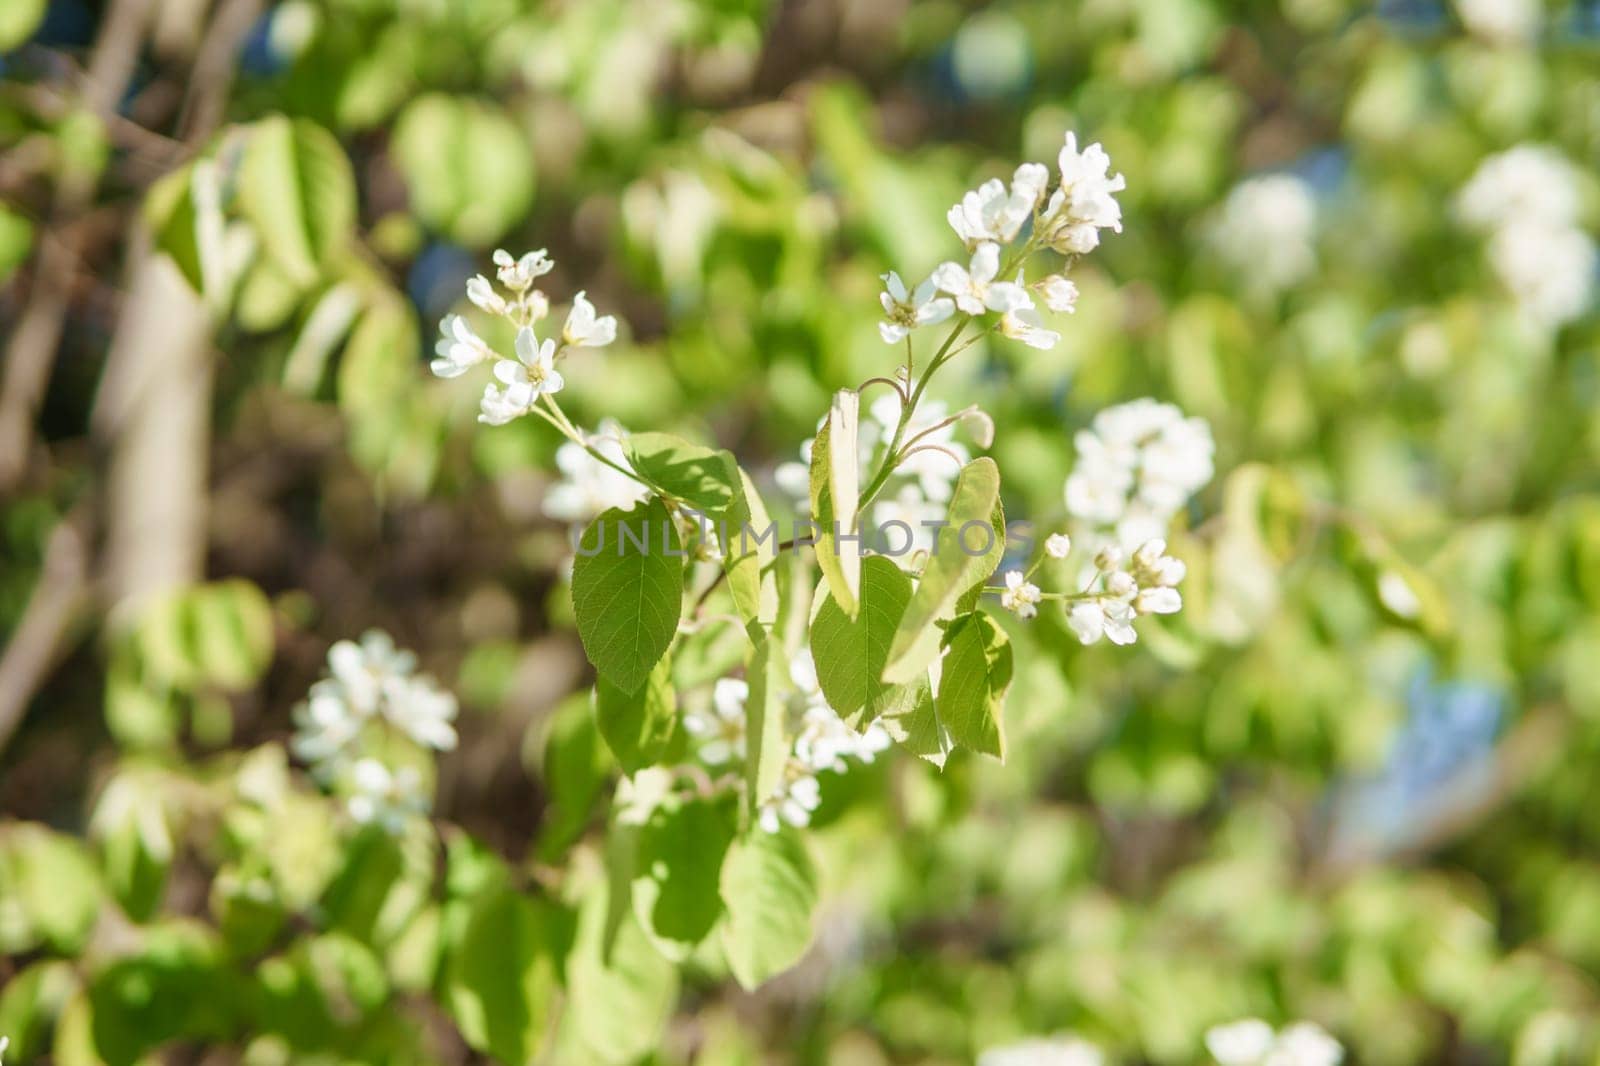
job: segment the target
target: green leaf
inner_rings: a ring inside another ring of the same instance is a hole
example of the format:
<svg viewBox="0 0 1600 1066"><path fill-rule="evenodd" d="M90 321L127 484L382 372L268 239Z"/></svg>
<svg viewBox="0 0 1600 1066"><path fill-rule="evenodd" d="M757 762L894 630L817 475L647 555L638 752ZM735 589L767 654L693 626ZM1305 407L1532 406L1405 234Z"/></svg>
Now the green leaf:
<svg viewBox="0 0 1600 1066"><path fill-rule="evenodd" d="M392 944L432 895L438 836L420 827L397 837L376 827L367 827L344 847L344 866L330 884L321 902L324 927L344 932L378 949Z"/></svg>
<svg viewBox="0 0 1600 1066"><path fill-rule="evenodd" d="M816 875L800 835L786 827L776 835L757 830L733 844L723 864L720 886L727 917L723 927L723 945L732 973L743 987L751 990L795 964L804 955L812 937L812 914L817 898Z"/></svg>
<svg viewBox="0 0 1600 1066"><path fill-rule="evenodd" d="M440 907L430 904L416 914L385 954L386 970L395 987L407 992L426 993L433 985L441 958L442 942L442 913Z"/></svg>
<svg viewBox="0 0 1600 1066"><path fill-rule="evenodd" d="M380 1007L389 994L388 980L380 960L369 947L346 935L333 933L302 938L283 954L266 959L257 968L258 990L254 999L252 1024L265 1031L280 1034L292 1047L306 1050L321 1049L342 1042Z"/></svg>
<svg viewBox="0 0 1600 1066"><path fill-rule="evenodd" d="M671 655L662 658L650 672L647 682L637 693L625 693L602 677L597 680L594 692L596 721L601 735L624 771L630 775L645 767L659 763L679 736L676 700L671 678Z"/></svg>
<svg viewBox="0 0 1600 1066"><path fill-rule="evenodd" d="M725 567L736 606L745 620L770 623L777 618L778 602L775 583L762 572L777 556L778 537L767 511L748 474L738 466L731 453L723 452L724 462L730 474L737 475L739 490L734 494L726 513L728 536L723 544Z"/></svg>
<svg viewBox="0 0 1600 1066"><path fill-rule="evenodd" d="M620 1064L635 1062L655 1049L677 998L677 968L654 948L625 906L613 913L610 888L603 881L592 887L580 906L576 936L567 967L567 1006L553 1062Z"/></svg>
<svg viewBox="0 0 1600 1066"><path fill-rule="evenodd" d="M891 643L912 595L912 579L891 560L882 556L870 556L863 561L858 614L853 619L842 610L829 588L819 601L810 628L810 646L816 665L819 686L830 705L843 719L867 722L882 714L894 713L915 695L905 686L888 684L881 680Z"/></svg>
<svg viewBox="0 0 1600 1066"><path fill-rule="evenodd" d="M55 833L36 823L12 823L0 826L0 900L5 900L11 920L0 924L0 955L19 955L42 943L60 954L73 955L83 946L101 911L102 891L98 872L84 846L75 839Z"/></svg>
<svg viewBox="0 0 1600 1066"><path fill-rule="evenodd" d="M0 6L0 53L8 52L24 44L35 32L43 19L47 5L47 0L6 0L5 4Z"/></svg>
<svg viewBox="0 0 1600 1066"><path fill-rule="evenodd" d="M246 873L237 866L229 864L219 869L211 884L208 902L216 927L236 957L260 955L270 947L288 917L287 910L270 884L264 877Z"/></svg>
<svg viewBox="0 0 1600 1066"><path fill-rule="evenodd" d="M955 483L945 526L940 528L931 556L894 636L884 680L897 683L910 683L921 677L938 652L938 633L934 622L951 616L959 598L974 584L986 580L1001 560L1005 546L1003 514L999 512L1000 475L996 464L985 456L966 464Z"/></svg>
<svg viewBox="0 0 1600 1066"><path fill-rule="evenodd" d="M642 928L665 956L681 962L712 931L723 910L718 893L720 869L735 832L734 810L723 800L695 798L659 806L637 832L636 863L632 886L633 911Z"/></svg>
<svg viewBox="0 0 1600 1066"><path fill-rule="evenodd" d="M6 1056L18 1062L32 1061L32 1057L40 1057L45 1035L79 984L72 962L46 959L27 965L9 979L0 994L0 1033L9 1036L11 1043Z"/></svg>
<svg viewBox="0 0 1600 1066"><path fill-rule="evenodd" d="M940 685L936 700L938 716L951 738L963 747L1004 760L1006 747L1001 708L1013 674L1012 651L1006 636L985 613L975 612L958 616L946 629L943 644L947 650L941 664Z"/></svg>
<svg viewBox="0 0 1600 1066"><path fill-rule="evenodd" d="M34 237L34 227L26 216L0 203L0 286L6 283L32 252Z"/></svg>
<svg viewBox="0 0 1600 1066"><path fill-rule="evenodd" d="M138 923L149 919L160 899L176 849L165 796L164 779L159 771L132 766L121 771L109 781L99 797L91 823L91 834L99 845L107 886L129 916Z"/></svg>
<svg viewBox="0 0 1600 1066"><path fill-rule="evenodd" d="M666 433L642 432L628 435L624 442L624 450L632 469L645 481L665 497L681 501L715 519L725 512L735 492L735 486L723 461L723 453Z"/></svg>
<svg viewBox="0 0 1600 1066"><path fill-rule="evenodd" d="M243 329L250 332L270 332L286 325L306 291L290 277L284 269L269 258L261 258L249 266L240 284L234 314L235 322Z"/></svg>
<svg viewBox="0 0 1600 1066"><path fill-rule="evenodd" d="M776 556L777 535L766 536L771 520L750 479L729 452L703 447L664 433L632 433L624 444L631 467L644 481L666 497L682 502L708 520L722 542L730 590L745 621L770 621L775 614L775 602L764 592L761 569Z"/></svg>
<svg viewBox="0 0 1600 1066"><path fill-rule="evenodd" d="M241 690L254 685L271 661L275 641L273 612L270 600L252 583L238 578L199 587L186 598L194 640L194 652L199 671L208 682L229 690Z"/></svg>
<svg viewBox="0 0 1600 1066"><path fill-rule="evenodd" d="M636 693L672 643L682 610L682 549L673 519L659 498L652 498L648 504L628 512L614 507L600 515L584 533L573 570L572 595L579 634L590 662L602 676L624 693Z"/></svg>
<svg viewBox="0 0 1600 1066"><path fill-rule="evenodd" d="M855 525L858 506L858 394L850 390L843 390L835 395L828 417L813 443L810 473L810 491L813 519L817 526L815 552L830 593L847 616L855 618L859 610L861 558L859 541L836 538L834 530L847 534Z"/></svg>
<svg viewBox="0 0 1600 1066"><path fill-rule="evenodd" d="M541 1048L561 967L561 950L570 918L553 903L521 895L507 888L492 888L469 903L464 921L448 947L441 984L443 1004L457 1023L463 1037L474 1048L507 1063L528 1063Z"/></svg>
<svg viewBox="0 0 1600 1066"><path fill-rule="evenodd" d="M562 703L550 717L543 740L541 783L548 798L538 844L538 854L546 862L554 862L580 834L587 823L610 769L611 760L599 735L595 716L586 697L580 694Z"/></svg>
<svg viewBox="0 0 1600 1066"><path fill-rule="evenodd" d="M186 166L165 175L152 184L144 199L143 216L154 238L155 247L169 257L193 290L198 293L204 291L204 280L200 256L196 209L189 190L194 167Z"/></svg>
<svg viewBox="0 0 1600 1066"><path fill-rule="evenodd" d="M356 222L356 186L349 160L333 135L309 120L274 116L253 124L238 175L238 195L241 211L254 224L264 247L288 276L303 285L315 279L350 239Z"/></svg>
<svg viewBox="0 0 1600 1066"><path fill-rule="evenodd" d="M469 98L430 93L413 99L395 121L391 147L418 216L433 229L442 230L463 244L481 248L496 241L527 213L534 196L534 163L526 135L502 110Z"/></svg>
<svg viewBox="0 0 1600 1066"><path fill-rule="evenodd" d="M355 418L383 416L394 409L400 396L415 386L419 356L418 325L410 304L395 294L385 293L363 313L351 333L338 367L337 393L340 409Z"/></svg>
<svg viewBox="0 0 1600 1066"><path fill-rule="evenodd" d="M177 920L140 929L130 948L93 977L89 990L94 1045L108 1063L131 1063L150 1050L179 1037L204 1041L225 1039L232 1031L243 1005L245 988L237 973L228 966L221 938L193 921Z"/></svg>
<svg viewBox="0 0 1600 1066"><path fill-rule="evenodd" d="M747 630L755 649L746 672L748 686L745 779L748 810L753 817L761 801L776 789L782 774L789 742L785 733L783 693L788 680L787 662L781 647L773 635L757 623L751 623Z"/></svg>
<svg viewBox="0 0 1600 1066"><path fill-rule="evenodd" d="M896 742L938 768L943 769L953 745L951 737L940 720L930 684L925 679L915 687L915 695L910 702L882 719L885 728Z"/></svg>

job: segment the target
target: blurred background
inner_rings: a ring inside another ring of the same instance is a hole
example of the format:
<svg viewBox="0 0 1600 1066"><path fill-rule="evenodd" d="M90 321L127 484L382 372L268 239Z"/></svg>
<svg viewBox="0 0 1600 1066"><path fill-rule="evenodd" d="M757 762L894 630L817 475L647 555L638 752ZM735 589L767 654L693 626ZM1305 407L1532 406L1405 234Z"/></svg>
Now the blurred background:
<svg viewBox="0 0 1600 1066"><path fill-rule="evenodd" d="M564 406L580 424L669 430L734 449L769 494L835 391L894 368L875 328L880 272L919 277L960 250L944 214L966 188L1057 152L1065 130L1103 144L1126 181L1123 228L1074 274L1083 294L1052 353L994 339L949 368L933 392L993 414L1008 516L1059 526L1074 434L1102 407L1149 394L1211 422L1219 470L1173 541L1189 568L1184 611L1131 648L1081 647L1052 611L1020 627L1006 765L957 756L942 773L904 755L828 779L813 841L825 882L817 943L797 969L753 995L691 960L647 1042L554 1061L952 1063L1024 1036L1074 1031L1122 1062L1198 1063L1205 1027L1244 1015L1321 1021L1364 1063L1600 1062L1600 494L1595 229L1600 216L1600 4L1589 0L1016 0L985 5L944 0L0 0L0 1030L21 1062L487 1062L448 994L434 860L449 892L483 862L553 883L599 848L614 768L595 734L566 588L567 524L545 509L559 437L539 421L477 427L477 385L426 374L436 326L497 247L551 250L554 293L581 290L625 322L620 343L571 363ZM383 628L462 698L461 748L440 758L435 812L449 860L342 845L320 800L259 798L289 785L281 745L332 641Z"/></svg>

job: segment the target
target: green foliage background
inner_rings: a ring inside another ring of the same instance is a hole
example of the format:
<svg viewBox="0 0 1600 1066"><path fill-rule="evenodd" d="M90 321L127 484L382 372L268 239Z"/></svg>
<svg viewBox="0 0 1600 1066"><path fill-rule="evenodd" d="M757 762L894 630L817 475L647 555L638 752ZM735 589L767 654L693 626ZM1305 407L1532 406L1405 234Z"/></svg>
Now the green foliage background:
<svg viewBox="0 0 1600 1066"><path fill-rule="evenodd" d="M1590 1062L1600 1056L1600 883L1592 763L1600 751L1600 432L1594 310L1549 336L1527 331L1450 201L1486 155L1528 140L1556 145L1579 166L1588 228L1600 209L1600 15L1589 2L1551 4L1533 44L1485 43L1432 2L1005 1L305 0L279 4L107 3L10 4L0 14L0 301L11 393L28 309L53 291L67 316L0 491L0 624L22 660L29 617L63 580L58 545L79 544L84 571L37 671L5 675L22 706L0 734L0 1024L22 1063L232 1062L960 1062L1017 1036L1075 1030L1126 1061L1199 1062L1204 1028L1248 1014L1320 1020L1363 1062ZM631 827L613 811L614 758L592 710L563 574L567 532L538 511L559 439L540 423L476 427L474 388L425 374L433 324L495 247L552 249L556 291L584 289L632 326L623 343L568 365L567 411L725 446L765 477L811 435L833 392L894 366L875 329L880 272L919 276L958 249L943 216L962 191L1027 159L1052 160L1064 129L1103 143L1127 180L1123 226L1075 276L1084 294L1053 353L991 340L950 368L935 392L992 413L1007 515L1055 527L1074 434L1104 405L1152 394L1211 421L1220 471L1173 545L1190 566L1183 613L1130 649L1079 646L1056 614L1005 627L1016 653L1003 763L960 753L940 772L904 754L828 778L813 832L732 842L715 803L670 805ZM101 531L119 519L95 407L133 266L152 246L203 295L207 325L205 520L188 582L120 606L101 573ZM403 838L349 834L281 746L330 641L384 626L463 696L462 748L440 760L435 820ZM1266 293L1216 253L1218 206L1240 178L1282 168L1308 175L1318 196L1316 271L1283 293ZM99 108L81 80L96 34L134 8L138 48L127 86ZM1499 708L1487 736L1416 739L1420 704L1462 698ZM1401 574L1420 600L1403 618L1377 595L1381 574ZM732 846L718 879L681 855ZM627 836L638 866L625 881L605 854ZM255 242L231 279L226 233ZM47 266L52 241L75 252L64 273Z"/></svg>

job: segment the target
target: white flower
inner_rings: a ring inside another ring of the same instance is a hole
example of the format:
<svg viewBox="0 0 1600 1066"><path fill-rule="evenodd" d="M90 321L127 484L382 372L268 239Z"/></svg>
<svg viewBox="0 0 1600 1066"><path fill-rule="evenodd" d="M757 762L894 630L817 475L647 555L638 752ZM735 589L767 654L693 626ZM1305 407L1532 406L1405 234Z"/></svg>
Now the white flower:
<svg viewBox="0 0 1600 1066"><path fill-rule="evenodd" d="M1316 206L1312 189L1305 180L1290 174L1271 174L1252 178L1238 184L1228 195L1213 229L1212 240L1221 258L1243 277L1246 286L1258 292L1270 294L1288 287L1310 275L1315 267Z"/></svg>
<svg viewBox="0 0 1600 1066"><path fill-rule="evenodd" d="M809 824L811 815L820 804L820 785L814 775L791 764L786 770L784 779L771 795L760 804L758 822L763 831L777 834L784 823L801 829Z"/></svg>
<svg viewBox="0 0 1600 1066"><path fill-rule="evenodd" d="M877 542L872 545L873 549L889 557L904 568L913 566L918 552L930 552L933 548L937 526L946 517L945 505L928 499L920 484L910 483L902 486L893 497L883 498L874 504L872 515ZM950 485L947 480L940 483L943 492L948 497ZM912 457L913 461L924 457L920 454Z"/></svg>
<svg viewBox="0 0 1600 1066"><path fill-rule="evenodd" d="M377 823L390 833L400 833L412 818L427 813L429 800L423 795L421 777L414 767L406 767L394 772L376 759L364 758L354 763L349 776L351 792L346 801L347 810L354 820L363 824Z"/></svg>
<svg viewBox="0 0 1600 1066"><path fill-rule="evenodd" d="M1275 1037L1272 1027L1262 1020L1252 1018L1210 1028L1204 1038L1207 1049L1222 1066L1253 1066L1262 1062L1271 1050Z"/></svg>
<svg viewBox="0 0 1600 1066"><path fill-rule="evenodd" d="M494 367L494 376L506 386L503 390L488 385L481 400L479 420L492 425L501 425L529 411L540 395L556 393L564 387L564 377L554 368L555 342L549 338L540 343L530 327L522 327L517 333L515 345L517 360L500 360Z"/></svg>
<svg viewBox="0 0 1600 1066"><path fill-rule="evenodd" d="M1404 619L1416 619L1421 612L1422 606L1421 601L1411 586L1401 574L1392 570L1385 570L1379 575L1377 583L1377 594L1381 603L1398 617Z"/></svg>
<svg viewBox="0 0 1600 1066"><path fill-rule="evenodd" d="M550 517L570 522L586 522L610 508L628 508L646 497L647 491L639 482L603 462L575 442L567 441L558 448L554 462L564 477L546 490L543 501L543 511ZM622 443L626 432L616 421L608 419L601 422L596 433L586 437L591 447L624 469L630 468Z"/></svg>
<svg viewBox="0 0 1600 1066"><path fill-rule="evenodd" d="M1133 558L1133 575L1141 588L1172 588L1178 585L1186 575L1186 565L1181 561L1166 554L1166 540L1155 538L1144 543L1135 552Z"/></svg>
<svg viewBox="0 0 1600 1066"><path fill-rule="evenodd" d="M1537 326L1553 329L1581 317L1592 305L1595 272L1600 259L1594 241L1580 229L1535 222L1510 223L1500 228L1491 239L1488 250L1492 266L1526 318Z"/></svg>
<svg viewBox="0 0 1600 1066"><path fill-rule="evenodd" d="M886 290L879 295L887 319L878 325L880 334L885 343L896 344L914 329L942 322L954 313L955 305L951 299L937 296L937 288L932 278L926 279L918 285L913 293L909 293L896 271L881 275Z"/></svg>
<svg viewBox="0 0 1600 1066"><path fill-rule="evenodd" d="M1279 1033L1273 1051L1267 1060L1267 1066L1336 1066L1343 1058L1343 1046L1318 1025L1308 1022L1299 1022L1291 1025Z"/></svg>
<svg viewBox="0 0 1600 1066"><path fill-rule="evenodd" d="M793 685L790 697L790 731L794 736L794 760L811 773L824 771L847 772L849 759L871 764L877 755L891 746L892 740L880 721L875 720L859 733L836 714L829 705L818 684L814 659L809 649L802 647L790 662L790 674Z"/></svg>
<svg viewBox="0 0 1600 1066"><path fill-rule="evenodd" d="M576 294L563 331L564 340L569 345L577 347L600 347L608 345L616 339L617 322L614 316L608 315L597 318L595 309L583 290Z"/></svg>
<svg viewBox="0 0 1600 1066"><path fill-rule="evenodd" d="M975 190L967 192L959 203L950 208L947 219L956 233L971 250L988 241L1007 243L1014 239L1036 209L1049 179L1049 170L1041 164L1025 163L1016 170L1009 192L1000 179L991 179Z"/></svg>
<svg viewBox="0 0 1600 1066"><path fill-rule="evenodd" d="M1051 535L1046 539L1045 548L1047 555L1058 560L1067 558L1071 551L1071 539L1065 534L1057 533Z"/></svg>
<svg viewBox="0 0 1600 1066"><path fill-rule="evenodd" d="M1039 292L1050 311L1058 313L1074 313L1079 293L1075 283L1059 274L1052 274L1033 284L1034 291Z"/></svg>
<svg viewBox="0 0 1600 1066"><path fill-rule="evenodd" d="M1023 220L1038 207L1050 182L1051 175L1048 167L1038 163L1025 163L1020 165L1014 173L1010 191L1014 211L1020 206Z"/></svg>
<svg viewBox="0 0 1600 1066"><path fill-rule="evenodd" d="M1343 1058L1343 1047L1322 1028L1311 1022L1297 1022L1276 1033L1266 1022L1253 1018L1211 1028L1205 1035L1206 1047L1221 1066L1336 1066Z"/></svg>
<svg viewBox="0 0 1600 1066"><path fill-rule="evenodd" d="M991 179L977 189L964 194L961 201L951 207L947 213L947 220L958 236L972 249L984 242L998 239L993 217L1003 205L1007 195L1004 184L998 179Z"/></svg>
<svg viewBox="0 0 1600 1066"><path fill-rule="evenodd" d="M1021 341L1031 347L1041 350L1050 350L1060 341L1060 333L1046 328L1042 317L1030 306L1008 311L1002 316L1000 327L1002 334L1012 339Z"/></svg>
<svg viewBox="0 0 1600 1066"><path fill-rule="evenodd" d="M517 402L518 394L508 389L501 389L492 384L487 384L480 399L480 411L478 419L482 423L495 426L504 425L528 413L531 405Z"/></svg>
<svg viewBox="0 0 1600 1066"><path fill-rule="evenodd" d="M1475 35L1494 43L1514 43L1527 41L1533 38L1539 29L1542 14L1539 0L1455 0L1456 11L1466 28Z"/></svg>
<svg viewBox="0 0 1600 1066"><path fill-rule="evenodd" d="M1081 602L1074 604L1068 614L1068 625L1084 645L1093 644L1103 636L1118 645L1128 645L1136 642L1136 634L1132 626L1133 610L1129 604L1117 600L1102 599Z"/></svg>
<svg viewBox="0 0 1600 1066"><path fill-rule="evenodd" d="M1139 615L1154 614L1173 614L1181 610L1182 604L1181 595L1176 589L1168 587L1140 588L1133 602L1134 611Z"/></svg>
<svg viewBox="0 0 1600 1066"><path fill-rule="evenodd" d="M1063 489L1067 510L1076 518L1112 530L1120 544L1131 547L1162 534L1172 518L1213 475L1214 446L1208 425L1200 418L1185 418L1177 407L1143 398L1101 411L1088 430L1076 434L1077 462Z"/></svg>
<svg viewBox="0 0 1600 1066"><path fill-rule="evenodd" d="M790 460L779 463L773 470L772 477L778 489L795 503L797 512L801 515L809 514L810 506L809 496L810 476L809 462Z"/></svg>
<svg viewBox="0 0 1600 1066"><path fill-rule="evenodd" d="M387 688L394 681L410 677L416 669L416 657L412 652L398 649L389 635L379 630L369 630L357 642L346 640L337 641L329 650L327 660L332 681L337 684L339 695L358 716L368 717L376 713Z"/></svg>
<svg viewBox="0 0 1600 1066"><path fill-rule="evenodd" d="M545 249L538 249L515 259L505 250L496 250L493 254L493 260L498 269L497 275L502 284L519 294L530 287L535 280L552 270L554 265L548 257Z"/></svg>
<svg viewBox="0 0 1600 1066"><path fill-rule="evenodd" d="M1003 312L1031 306L1031 300L1024 289L1012 283L994 281L999 269L999 246L992 242L984 242L974 251L967 269L957 263L947 261L933 270L932 279L938 289L953 296L958 307L967 314L978 315L988 310Z"/></svg>
<svg viewBox="0 0 1600 1066"><path fill-rule="evenodd" d="M1491 234L1486 253L1491 265L1528 320L1541 328L1554 329L1581 316L1591 307L1596 266L1600 259L1592 239L1577 227L1581 204L1578 169L1560 152L1545 145L1523 144L1484 159L1457 198L1457 210L1464 223Z"/></svg>
<svg viewBox="0 0 1600 1066"><path fill-rule="evenodd" d="M1045 240L1054 249L1065 254L1083 254L1098 246L1098 229L1121 230L1121 209L1113 194L1124 189L1127 185L1122 175L1108 176L1109 158L1098 142L1078 151L1075 133L1069 132L1057 160L1061 174L1061 184L1045 209Z"/></svg>
<svg viewBox="0 0 1600 1066"><path fill-rule="evenodd" d="M983 1050L977 1060L977 1066L1102 1066L1104 1058L1099 1048L1089 1042L1073 1037L1060 1037L1051 1039L1029 1039L1014 1044Z"/></svg>
<svg viewBox="0 0 1600 1066"><path fill-rule="evenodd" d="M1580 204L1577 169L1561 152L1547 145L1523 144L1485 158L1456 199L1457 212L1468 225L1487 231L1515 222L1532 220L1559 226L1570 226L1577 222Z"/></svg>
<svg viewBox="0 0 1600 1066"><path fill-rule="evenodd" d="M314 775L324 781L344 768L371 720L380 717L420 745L439 750L452 749L458 741L452 723L457 714L456 698L427 677L415 676L416 658L411 652L397 649L388 634L373 629L356 642L345 640L335 643L328 652L329 676L312 685L307 700L294 709L296 731L289 745L296 757L311 765Z"/></svg>
<svg viewBox="0 0 1600 1066"><path fill-rule="evenodd" d="M0 1055L3 1055L8 1049L10 1041L8 1037L0 1037Z"/></svg>
<svg viewBox="0 0 1600 1066"><path fill-rule="evenodd" d="M1006 587L1001 596L1002 606L1024 619L1034 618L1037 613L1037 605L1041 599L1041 591L1037 586L1026 581L1024 573L1019 570L1011 570L1006 573L1004 578Z"/></svg>
<svg viewBox="0 0 1600 1066"><path fill-rule="evenodd" d="M452 724L458 713L458 703L453 694L439 687L426 677L406 681L392 681L387 689L382 711L386 719L420 745L440 751L453 750L457 743L457 735Z"/></svg>
<svg viewBox="0 0 1600 1066"><path fill-rule="evenodd" d="M452 378L459 376L479 364L495 356L493 351L472 329L462 316L451 314L444 317L440 323L441 338L436 344L435 351L438 357L429 362L431 371L439 377Z"/></svg>
<svg viewBox="0 0 1600 1066"><path fill-rule="evenodd" d="M713 689L712 706L709 712L702 708L688 711L684 717L684 726L692 736L700 739L699 755L708 765L717 766L744 757L746 752L746 703L748 699L748 685L743 679L723 678L717 681Z"/></svg>
<svg viewBox="0 0 1600 1066"><path fill-rule="evenodd" d="M476 275L467 282L466 290L469 300L479 308L491 314L503 316L509 314L510 308L506 300L497 293L488 279L481 275Z"/></svg>
<svg viewBox="0 0 1600 1066"><path fill-rule="evenodd" d="M944 449L950 456L934 451L919 451L907 457L896 469L897 474L915 478L925 497L933 501L947 501L959 468L968 461L969 451L955 440L955 423L934 428L948 417L947 406L937 401L925 401L919 404L901 438L902 445L926 432L918 442L918 447L929 445ZM902 401L897 393L886 393L873 402L869 409L870 417L882 427L880 439L885 446L892 442L902 409ZM862 439L870 454L871 441L869 434L863 433Z"/></svg>
<svg viewBox="0 0 1600 1066"><path fill-rule="evenodd" d="M330 763L342 756L360 734L365 718L353 709L337 682L325 680L312 685L306 701L296 706L292 715L297 730L290 741L290 748L295 757L313 766Z"/></svg>

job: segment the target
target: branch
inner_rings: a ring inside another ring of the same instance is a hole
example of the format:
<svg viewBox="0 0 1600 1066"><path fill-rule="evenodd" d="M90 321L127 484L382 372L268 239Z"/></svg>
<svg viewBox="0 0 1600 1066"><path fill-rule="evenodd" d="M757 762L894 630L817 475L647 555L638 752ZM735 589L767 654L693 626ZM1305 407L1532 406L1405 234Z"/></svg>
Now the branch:
<svg viewBox="0 0 1600 1066"><path fill-rule="evenodd" d="M41 684L62 656L71 623L89 599L88 556L86 545L86 511L81 507L58 523L48 540L40 576L19 623L0 658L0 752L5 747Z"/></svg>
<svg viewBox="0 0 1600 1066"><path fill-rule="evenodd" d="M26 468L31 450L32 429L58 349L69 304L68 294L81 239L76 230L68 229L59 238L43 233L29 301L5 350L5 373L0 385L0 494L9 493ZM134 72L147 27L151 0L113 0L94 47L84 85L84 105L98 116L115 110ZM52 208L53 225L67 224L93 202L99 175L70 167L56 187Z"/></svg>

